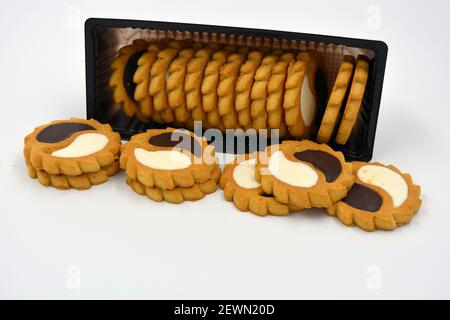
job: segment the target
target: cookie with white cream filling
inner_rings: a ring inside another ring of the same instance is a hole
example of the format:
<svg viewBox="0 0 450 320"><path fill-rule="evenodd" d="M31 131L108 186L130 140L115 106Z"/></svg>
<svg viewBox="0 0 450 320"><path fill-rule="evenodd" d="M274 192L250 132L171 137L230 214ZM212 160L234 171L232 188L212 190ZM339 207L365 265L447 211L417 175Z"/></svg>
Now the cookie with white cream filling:
<svg viewBox="0 0 450 320"><path fill-rule="evenodd" d="M392 165L387 166L377 162L372 163L358 162L353 162L352 165L355 178L355 183L345 198L327 209L328 213L335 216L343 223L350 226L355 225L366 231L373 231L377 229L386 230L392 230L400 226L410 222L410 221L421 205L420 195L421 191L419 186L413 183L411 176L402 172Z"/></svg>
<svg viewBox="0 0 450 320"><path fill-rule="evenodd" d="M260 157L256 170L256 180L260 182L262 188L266 194L273 195L275 199L282 203L304 208L319 207L328 207L346 196L348 189L352 186L354 178L351 172L351 165L345 162L343 154L335 151L325 144L319 144L306 140L301 141L285 141L279 145L273 145L266 148L266 159Z"/></svg>
<svg viewBox="0 0 450 320"><path fill-rule="evenodd" d="M129 142L123 145L120 160L120 164L122 169L126 170L126 174L131 180L135 180L148 187L155 187L166 190L170 190L177 187L188 188L197 183L203 183L212 177L214 168L217 166L214 147L208 144L204 137L200 137L187 130L168 128L166 129L151 129L143 133L133 136Z"/></svg>

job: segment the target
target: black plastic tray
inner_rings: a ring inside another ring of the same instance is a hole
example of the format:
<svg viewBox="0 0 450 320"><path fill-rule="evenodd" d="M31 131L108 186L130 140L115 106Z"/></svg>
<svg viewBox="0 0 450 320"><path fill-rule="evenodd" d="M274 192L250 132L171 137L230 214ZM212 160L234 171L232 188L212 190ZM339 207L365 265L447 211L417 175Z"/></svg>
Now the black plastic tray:
<svg viewBox="0 0 450 320"><path fill-rule="evenodd" d="M100 86L104 86L104 83L99 84L96 66L98 59L99 34L103 30L110 28L134 28L213 33L230 35L274 38L291 40L310 41L318 43L341 45L370 50L374 53L374 57L370 60L370 70L368 83L362 106L361 116L364 121L364 125L356 130L345 146L329 142L332 147L343 152L347 160L370 161L372 157L378 116L382 91L388 48L384 42L379 41L320 35L280 31L207 25L166 22L117 19L89 18L85 23L86 84L87 118L93 118L103 122L110 123L114 130L120 133L123 139L127 140L133 135L152 127L158 127L154 124L144 124L133 118L127 118L119 109L114 115L106 114L106 109L101 104L105 103L99 96ZM250 146L247 151L251 151L259 146ZM230 139L224 139L225 143L230 143Z"/></svg>

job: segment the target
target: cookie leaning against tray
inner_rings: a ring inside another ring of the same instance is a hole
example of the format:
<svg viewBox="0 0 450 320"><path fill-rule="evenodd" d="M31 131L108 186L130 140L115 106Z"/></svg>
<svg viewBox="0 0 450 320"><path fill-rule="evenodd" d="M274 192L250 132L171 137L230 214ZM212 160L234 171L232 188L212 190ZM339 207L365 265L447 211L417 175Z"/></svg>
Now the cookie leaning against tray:
<svg viewBox="0 0 450 320"><path fill-rule="evenodd" d="M145 194L152 199L158 201L165 200L171 202L178 203L184 200L198 200L205 194L215 192L221 172L216 160L214 147L208 144L205 138L197 136L190 131L169 128L165 129L151 129L144 133L133 136L130 141L122 146L120 161L121 168L125 170L128 184L138 193Z"/></svg>
<svg viewBox="0 0 450 320"><path fill-rule="evenodd" d="M119 171L118 161L121 142L119 134L113 131L108 124L101 124L95 120L72 119L54 121L38 127L30 134L25 137L24 156L30 177L37 178L40 183L46 186L51 186L62 189L86 189L93 185L107 181L109 176L113 175Z"/></svg>

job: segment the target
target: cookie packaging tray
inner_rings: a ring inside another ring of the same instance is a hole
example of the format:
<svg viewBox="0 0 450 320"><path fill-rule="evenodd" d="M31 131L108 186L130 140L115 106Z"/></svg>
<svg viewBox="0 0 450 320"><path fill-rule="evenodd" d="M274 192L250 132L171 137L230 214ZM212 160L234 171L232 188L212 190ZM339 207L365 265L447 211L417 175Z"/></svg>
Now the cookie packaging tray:
<svg viewBox="0 0 450 320"><path fill-rule="evenodd" d="M112 97L112 92L108 85L108 81L111 74L110 66L119 49L137 39L155 40L165 38L172 38L180 40L189 39L206 43L211 42L253 47L268 47L298 51L311 49L317 51L324 61L324 73L329 94L335 80L343 55L351 55L355 58L362 54L368 57L370 62L369 77L357 124L349 141L343 146L330 142L330 147L343 152L347 160L369 161L372 157L388 49L384 42L378 41L270 30L165 22L91 18L85 22L86 78L87 118L93 118L101 122L110 124L114 130L120 133L123 139L127 140L133 135L150 128L162 126L155 123L143 123L136 119L127 117L122 111L120 106L115 104ZM225 138L223 144L232 144L235 140ZM231 150L225 146L216 146L219 150ZM249 145L247 151L253 151L257 146ZM322 111L325 105L321 105Z"/></svg>

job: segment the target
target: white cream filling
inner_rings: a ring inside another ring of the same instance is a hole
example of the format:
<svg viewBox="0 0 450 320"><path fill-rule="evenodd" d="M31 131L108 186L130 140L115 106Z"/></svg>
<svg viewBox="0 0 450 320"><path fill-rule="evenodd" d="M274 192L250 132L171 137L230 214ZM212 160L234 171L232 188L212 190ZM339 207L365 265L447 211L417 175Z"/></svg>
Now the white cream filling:
<svg viewBox="0 0 450 320"><path fill-rule="evenodd" d="M139 147L134 150L135 159L141 164L150 168L162 170L175 170L184 169L188 167L192 164L191 159L187 155L174 150L148 151Z"/></svg>
<svg viewBox="0 0 450 320"><path fill-rule="evenodd" d="M392 170L385 167L374 165L365 165L360 168L357 173L358 178L365 183L378 187L382 189L389 194L393 201L394 207L398 207L402 205L408 196L408 186L406 182L402 176L396 172Z"/></svg>
<svg viewBox="0 0 450 320"><path fill-rule="evenodd" d="M318 179L318 175L312 168L305 164L301 162L296 162L288 160L285 156L282 151L277 151L272 154L269 160L268 168L272 175L281 181L290 185L298 187L303 187L307 188L316 185Z"/></svg>
<svg viewBox="0 0 450 320"><path fill-rule="evenodd" d="M316 99L310 88L309 83L308 77L309 76L305 75L302 86L301 90L300 103L302 119L306 126L310 126L313 122L315 116L316 108Z"/></svg>
<svg viewBox="0 0 450 320"><path fill-rule="evenodd" d="M71 144L61 149L55 151L50 155L57 157L68 158L81 157L93 154L105 148L109 141L108 137L102 134L98 133L85 133L79 135L73 140Z"/></svg>
<svg viewBox="0 0 450 320"><path fill-rule="evenodd" d="M236 183L241 187L246 189L250 189L259 188L260 184L255 178L256 159L251 159L242 162L236 166L233 172L233 178Z"/></svg>

